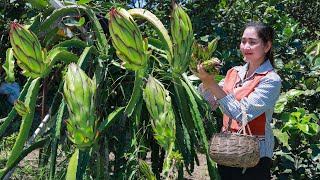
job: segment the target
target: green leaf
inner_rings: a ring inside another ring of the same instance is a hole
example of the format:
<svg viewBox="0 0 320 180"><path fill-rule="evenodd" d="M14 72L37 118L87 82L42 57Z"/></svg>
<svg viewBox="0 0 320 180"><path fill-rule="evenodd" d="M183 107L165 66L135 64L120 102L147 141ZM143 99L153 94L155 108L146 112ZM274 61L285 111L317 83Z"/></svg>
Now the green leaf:
<svg viewBox="0 0 320 180"><path fill-rule="evenodd" d="M293 124L287 123L283 126L282 131L283 132L285 132L290 130L296 127L292 125Z"/></svg>
<svg viewBox="0 0 320 180"><path fill-rule="evenodd" d="M319 131L319 125L316 123L309 123L309 129L310 127L309 132L312 136L313 135L317 134Z"/></svg>
<svg viewBox="0 0 320 180"><path fill-rule="evenodd" d="M316 41L306 48L305 53L314 55L315 57L318 53L319 55L319 50L317 49L320 49L320 40L318 40Z"/></svg>
<svg viewBox="0 0 320 180"><path fill-rule="evenodd" d="M281 113L284 109L285 103L277 103L274 108L274 113Z"/></svg>
<svg viewBox="0 0 320 180"><path fill-rule="evenodd" d="M56 168L56 161L58 145L58 141L60 140L61 130L61 125L64 123L61 123L63 118L63 116L66 104L64 100L62 99L57 113L56 114L53 119L54 119L55 125L53 128L52 135L52 143L51 154L50 159L51 157L50 168L50 178L48 179L54 179Z"/></svg>
<svg viewBox="0 0 320 180"><path fill-rule="evenodd" d="M125 107L120 107L118 108L114 111L108 115L107 119L103 120L101 124L99 125L99 129L98 127L100 133L102 133L106 130L107 130L110 125L114 123L114 121L118 119L120 115L122 115L124 111Z"/></svg>
<svg viewBox="0 0 320 180"><path fill-rule="evenodd" d="M301 113L300 117L303 116L305 116L306 113L304 108L300 108L296 111Z"/></svg>
<svg viewBox="0 0 320 180"><path fill-rule="evenodd" d="M32 6L33 7L39 10L43 10L46 9L47 4L48 6L49 0L27 0L27 2L29 2Z"/></svg>
<svg viewBox="0 0 320 180"><path fill-rule="evenodd" d="M165 54L165 45L161 40L150 37L148 37L148 48L152 49L154 51L159 52Z"/></svg>
<svg viewBox="0 0 320 180"><path fill-rule="evenodd" d="M310 120L310 116L308 115L303 116L300 120L300 123L304 124L308 124Z"/></svg>
<svg viewBox="0 0 320 180"><path fill-rule="evenodd" d="M314 68L319 68L320 66L320 57L319 57L315 59L314 62Z"/></svg>
<svg viewBox="0 0 320 180"><path fill-rule="evenodd" d="M298 96L302 94L303 92L304 91L293 89L292 89L286 93L287 98L288 100L292 100L293 98Z"/></svg>
<svg viewBox="0 0 320 180"><path fill-rule="evenodd" d="M70 159L67 170L66 179L75 180L76 180L76 176L77 172L78 163L79 149L76 149L74 153Z"/></svg>
<svg viewBox="0 0 320 180"><path fill-rule="evenodd" d="M291 28L285 28L283 31L283 35L287 37L290 37L292 33L292 32Z"/></svg>
<svg viewBox="0 0 320 180"><path fill-rule="evenodd" d="M10 112L3 122L0 123L2 123L0 127L0 139L1 137L8 128L7 128L10 124L13 119L15 118L17 113L14 107L13 106ZM21 100L23 100L28 92L29 88L30 85L33 80L32 78L29 78L25 84L20 94L18 99Z"/></svg>
<svg viewBox="0 0 320 180"><path fill-rule="evenodd" d="M299 129L304 132L304 133L309 134L309 126L306 124L297 124L298 129Z"/></svg>
<svg viewBox="0 0 320 180"><path fill-rule="evenodd" d="M190 76L186 76L188 75L185 73L183 73L182 76L185 82L188 86L192 93L195 99L200 107L207 107L206 111L207 110L208 111L209 110L209 106L207 106L206 101L204 101L202 97L201 97L199 93L194 86L190 80Z"/></svg>
<svg viewBox="0 0 320 180"><path fill-rule="evenodd" d="M32 17L29 19L27 24L31 24L30 25L28 29L33 32L35 32L35 29L40 26L41 22L41 18L42 16L40 12L37 16Z"/></svg>
<svg viewBox="0 0 320 180"><path fill-rule="evenodd" d="M93 0L80 0L76 3L79 5L87 4L88 3L92 1Z"/></svg>
<svg viewBox="0 0 320 180"><path fill-rule="evenodd" d="M280 142L290 150L291 148L289 145L288 141L289 139L289 134L288 136L287 132L282 132L281 130L277 129L273 129L274 136L280 141L278 142Z"/></svg>
<svg viewBox="0 0 320 180"><path fill-rule="evenodd" d="M283 154L282 156L287 160L293 163L294 162L295 162L293 157L288 154Z"/></svg>
<svg viewBox="0 0 320 180"><path fill-rule="evenodd" d="M288 122L290 118L290 113L286 112L285 112L280 115L280 119L284 122Z"/></svg>
<svg viewBox="0 0 320 180"><path fill-rule="evenodd" d="M181 81L184 88L188 96L187 95L189 101L191 114L192 114L192 118L194 121L194 123L198 133L199 133L200 139L203 144L203 146L205 150L207 161L209 171L210 169L209 174L211 179L217 179L218 173L214 163L211 159L209 153L209 143L207 139L206 134L203 123L201 115L199 111L197 103L192 92L193 91L189 89L191 88L183 81Z"/></svg>
<svg viewBox="0 0 320 180"><path fill-rule="evenodd" d="M226 77L223 75L215 75L215 79L218 83L219 82Z"/></svg>
<svg viewBox="0 0 320 180"><path fill-rule="evenodd" d="M143 80L145 77L146 76L145 69L140 69L136 71L136 75L135 79L134 86L132 93L132 94L128 103L125 109L125 113L130 117L134 111L135 107L138 102L142 97L142 92Z"/></svg>
<svg viewBox="0 0 320 180"><path fill-rule="evenodd" d="M139 169L144 177L148 180L156 180L156 178L154 174L147 163L144 161L139 159L138 163L139 165Z"/></svg>
<svg viewBox="0 0 320 180"><path fill-rule="evenodd" d="M84 48L88 47L88 44L87 44L83 41L76 39L72 39L70 40L66 40L54 46L52 49L54 49L58 47L73 48Z"/></svg>
<svg viewBox="0 0 320 180"><path fill-rule="evenodd" d="M81 17L78 22L78 26L82 26L85 22L85 18L83 17Z"/></svg>
<svg viewBox="0 0 320 180"><path fill-rule="evenodd" d="M319 121L319 119L314 113L310 113L312 114L309 114L310 118L315 120L318 121Z"/></svg>
<svg viewBox="0 0 320 180"><path fill-rule="evenodd" d="M312 151L312 152L311 156L314 161L319 160L320 158L320 144L311 144L310 147Z"/></svg>
<svg viewBox="0 0 320 180"><path fill-rule="evenodd" d="M290 114L289 119L289 123L294 124L295 124L299 121L296 120L299 119L300 113L298 112L293 112L291 113Z"/></svg>
<svg viewBox="0 0 320 180"><path fill-rule="evenodd" d="M284 110L285 104L287 102L279 102L278 104L277 102L274 109L274 113L280 113Z"/></svg>
<svg viewBox="0 0 320 180"><path fill-rule="evenodd" d="M282 129L282 132L286 132L287 131L294 128L295 130L296 127L295 126L297 123L294 117L295 116L290 115L289 121L286 123L285 124Z"/></svg>
<svg viewBox="0 0 320 180"><path fill-rule="evenodd" d="M299 120L302 114L301 112L292 112L291 115L290 120L294 120L293 119L295 120L298 119Z"/></svg>
<svg viewBox="0 0 320 180"><path fill-rule="evenodd" d="M209 40L208 41L209 35L205 35L205 36L200 37L201 41L208 42Z"/></svg>
<svg viewBox="0 0 320 180"><path fill-rule="evenodd" d="M314 90L305 90L303 94L307 96L311 96L315 94L317 92Z"/></svg>
<svg viewBox="0 0 320 180"><path fill-rule="evenodd" d="M6 73L5 81L9 83L13 83L15 81L14 70L14 64L15 60L14 62L13 52L12 48L8 48L6 52L6 59L5 64L2 65L3 69L7 72Z"/></svg>
<svg viewBox="0 0 320 180"><path fill-rule="evenodd" d="M49 54L48 57L50 60L49 68L52 68L53 64L54 66L57 60L61 60L66 63L77 62L79 58L79 57L71 52L66 51L65 48L57 47L59 48L52 49Z"/></svg>
<svg viewBox="0 0 320 180"><path fill-rule="evenodd" d="M281 113L284 109L284 108L287 103L287 98L285 93L281 93L281 94L278 99L275 105L274 112L275 113Z"/></svg>

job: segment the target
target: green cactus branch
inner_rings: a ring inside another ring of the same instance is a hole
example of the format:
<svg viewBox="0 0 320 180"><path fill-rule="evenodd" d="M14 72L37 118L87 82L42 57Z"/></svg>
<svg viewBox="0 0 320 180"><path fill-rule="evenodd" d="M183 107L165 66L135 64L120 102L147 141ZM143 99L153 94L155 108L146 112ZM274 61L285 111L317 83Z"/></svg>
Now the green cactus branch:
<svg viewBox="0 0 320 180"><path fill-rule="evenodd" d="M126 115L131 116L135 108L137 103L142 97L142 92L143 80L146 76L146 72L145 69L141 69L134 72L136 72L134 86L134 88L130 99L128 104L127 105L125 109L125 114L128 114Z"/></svg>
<svg viewBox="0 0 320 180"><path fill-rule="evenodd" d="M17 166L20 161L30 153L36 149L38 149L42 147L48 142L49 138L50 137L45 137L47 138L42 138L34 143L30 146L22 151L21 152L18 157L12 164L2 171L0 171L0 177L6 174L12 169L16 166Z"/></svg>
<svg viewBox="0 0 320 180"><path fill-rule="evenodd" d="M200 117L200 114L197 103L188 85L183 81L182 80L182 84L186 91L189 98L186 98L190 101L189 103L191 104L190 109L192 114L192 118L194 121L194 123L196 126L197 131L199 134L200 139L203 144L205 151L206 156L208 165L208 168L212 170L210 172L209 170L210 176L211 177L215 177L216 179L217 170L215 167L214 163L211 159L209 155L209 144L206 135L202 119L202 117Z"/></svg>
<svg viewBox="0 0 320 180"><path fill-rule="evenodd" d="M35 29L35 33L41 38L45 36L48 32L59 25L64 17L76 17L81 16L81 13L85 13L88 17L92 23L93 27L93 31L96 37L97 42L97 46L99 50L102 54L107 54L108 50L106 44L108 44L108 42L100 23L94 12L89 8L84 7L86 6L78 6L70 5L72 6L67 6L60 9L55 10L44 22L42 22L38 29Z"/></svg>
<svg viewBox="0 0 320 180"><path fill-rule="evenodd" d="M34 114L36 103L36 97L37 97L40 84L40 78L33 79L28 89L28 92L26 96L25 102L24 102L27 107L29 107L30 111L24 116L22 117L22 121L19 132L18 136L13 147L10 155L6 164L5 168L0 171L0 178L3 177L4 173L8 168L12 166L12 165L20 155L24 147L24 145L28 137L29 132L33 121Z"/></svg>
<svg viewBox="0 0 320 180"><path fill-rule="evenodd" d="M148 21L154 27L158 34L158 35L163 42L164 43L166 52L167 52L168 60L170 62L173 52L172 51L172 42L168 33L168 32L161 21L152 13L149 11L145 9L141 9L135 8L136 9L132 9L128 10L131 16L136 17L142 18Z"/></svg>
<svg viewBox="0 0 320 180"><path fill-rule="evenodd" d="M13 119L17 114L17 112L15 108L13 106L12 109L8 115L5 119L3 123L0 127L0 137L2 137L2 136L9 125ZM18 100L23 100L25 97L28 91L30 85L33 79L31 78L29 78L23 88L18 98Z"/></svg>
<svg viewBox="0 0 320 180"><path fill-rule="evenodd" d="M60 139L61 128L63 116L65 109L66 103L62 100L61 104L60 105L56 117L55 115L56 119L55 124L52 133L52 147L50 159L51 159L50 166L50 178L48 179L54 179L55 175L56 167L56 159L58 146L58 142Z"/></svg>
<svg viewBox="0 0 320 180"><path fill-rule="evenodd" d="M70 40L66 40L54 46L53 47L52 49L59 47L72 48L81 48L83 49L89 46L88 44L80 40L76 39L72 39Z"/></svg>
<svg viewBox="0 0 320 180"><path fill-rule="evenodd" d="M50 62L48 67L51 68L52 68L54 64L55 64L57 60L62 60L66 63L68 64L72 62L78 62L76 61L80 58L78 56L68 51L67 50L66 48L58 47L49 51L47 59ZM52 69L48 69L49 73L51 70Z"/></svg>
<svg viewBox="0 0 320 180"><path fill-rule="evenodd" d="M113 124L115 120L119 118L119 116L123 114L125 107L120 107L118 108L108 115L108 117L104 120L102 122L99 126L98 131L99 129L100 134L103 134L108 128L109 127Z"/></svg>

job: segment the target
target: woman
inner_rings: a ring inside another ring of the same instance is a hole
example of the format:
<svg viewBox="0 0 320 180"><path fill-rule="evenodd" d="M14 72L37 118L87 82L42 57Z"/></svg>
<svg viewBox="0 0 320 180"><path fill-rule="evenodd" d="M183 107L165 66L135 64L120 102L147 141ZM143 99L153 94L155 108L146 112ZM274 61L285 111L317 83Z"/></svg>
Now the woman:
<svg viewBox="0 0 320 180"><path fill-rule="evenodd" d="M225 79L218 84L215 80L214 76L207 73L200 63L197 67L198 72L194 74L203 82L199 87L200 94L210 103L213 110L220 105L224 115L223 120L223 131L227 127L229 118L232 118L231 129L235 133L239 128L239 124L242 120L241 106L244 106L248 117L249 124L252 134L259 138L260 146L260 161L255 167L249 168L242 174L242 168L237 168L218 165L218 171L222 180L229 179L238 179L254 180L271 179L270 168L274 145L274 138L271 126L270 124L275 104L279 96L281 87L281 79L276 73L273 68L274 62L272 47L273 38L274 34L273 29L269 26L260 22L253 22L246 24L244 29L240 45L240 49L246 63L244 66L238 66L233 68L228 71Z"/></svg>

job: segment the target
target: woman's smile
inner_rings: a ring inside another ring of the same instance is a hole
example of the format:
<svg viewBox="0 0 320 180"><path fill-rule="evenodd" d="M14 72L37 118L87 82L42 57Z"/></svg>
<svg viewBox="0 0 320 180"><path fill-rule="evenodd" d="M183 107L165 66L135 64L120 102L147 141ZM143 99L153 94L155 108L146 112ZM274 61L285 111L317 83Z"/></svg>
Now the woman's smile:
<svg viewBox="0 0 320 180"><path fill-rule="evenodd" d="M245 57L246 56L249 56L253 54L253 53L248 52L244 52Z"/></svg>

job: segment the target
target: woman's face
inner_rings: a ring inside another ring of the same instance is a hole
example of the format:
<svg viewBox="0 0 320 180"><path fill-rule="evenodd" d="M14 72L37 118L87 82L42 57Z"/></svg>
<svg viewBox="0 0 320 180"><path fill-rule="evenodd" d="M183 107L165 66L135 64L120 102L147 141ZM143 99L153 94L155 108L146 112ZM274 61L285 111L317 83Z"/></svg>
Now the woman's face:
<svg viewBox="0 0 320 180"><path fill-rule="evenodd" d="M271 42L265 43L263 42L261 38L259 38L257 33L254 27L247 27L243 33L241 41L240 48L241 52L244 57L244 61L247 62L249 62L251 64L257 64L255 63L261 64L264 62L266 54L269 50L271 47Z"/></svg>

